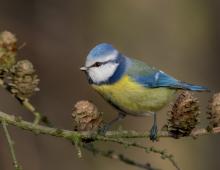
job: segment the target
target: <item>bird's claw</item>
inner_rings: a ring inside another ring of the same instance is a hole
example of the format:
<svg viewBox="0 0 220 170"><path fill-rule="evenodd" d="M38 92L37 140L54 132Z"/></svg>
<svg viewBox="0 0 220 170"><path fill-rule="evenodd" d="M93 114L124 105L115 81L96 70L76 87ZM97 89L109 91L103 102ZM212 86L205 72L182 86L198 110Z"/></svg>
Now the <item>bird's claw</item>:
<svg viewBox="0 0 220 170"><path fill-rule="evenodd" d="M109 130L110 126L107 124L105 125L99 129L98 130L98 134L103 135L105 135L108 130Z"/></svg>
<svg viewBox="0 0 220 170"><path fill-rule="evenodd" d="M157 125L153 125L150 131L150 136L149 136L151 141L156 141L157 139L157 131L158 133Z"/></svg>

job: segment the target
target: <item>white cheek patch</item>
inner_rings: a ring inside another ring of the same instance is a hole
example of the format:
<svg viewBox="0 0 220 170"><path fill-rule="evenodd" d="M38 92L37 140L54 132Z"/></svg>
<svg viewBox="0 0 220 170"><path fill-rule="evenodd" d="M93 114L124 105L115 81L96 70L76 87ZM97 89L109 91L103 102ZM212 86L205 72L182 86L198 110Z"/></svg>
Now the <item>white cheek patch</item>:
<svg viewBox="0 0 220 170"><path fill-rule="evenodd" d="M116 59L118 55L118 51L117 50L113 50L115 51L111 52L111 54L104 56L100 57L98 60L98 62L105 62L111 60L115 60ZM88 67L92 65L97 61L95 60L90 60L88 58L85 64L86 67Z"/></svg>
<svg viewBox="0 0 220 170"><path fill-rule="evenodd" d="M104 82L108 80L115 72L119 64L115 63L108 63L106 64L105 64L99 67L94 67L90 68L88 72L89 76L92 80L93 82L98 83Z"/></svg>

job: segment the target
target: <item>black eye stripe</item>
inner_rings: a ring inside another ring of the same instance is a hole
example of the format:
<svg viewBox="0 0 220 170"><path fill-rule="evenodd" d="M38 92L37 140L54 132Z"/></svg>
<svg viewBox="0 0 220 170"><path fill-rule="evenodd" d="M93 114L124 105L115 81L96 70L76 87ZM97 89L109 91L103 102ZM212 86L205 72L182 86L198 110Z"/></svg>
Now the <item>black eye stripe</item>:
<svg viewBox="0 0 220 170"><path fill-rule="evenodd" d="M104 64L105 63L100 62L96 62L91 66L89 67L98 67Z"/></svg>
<svg viewBox="0 0 220 170"><path fill-rule="evenodd" d="M100 62L95 62L92 66L91 64L90 68L93 67L100 67L100 66L110 62L115 62L115 60L108 60L110 61Z"/></svg>

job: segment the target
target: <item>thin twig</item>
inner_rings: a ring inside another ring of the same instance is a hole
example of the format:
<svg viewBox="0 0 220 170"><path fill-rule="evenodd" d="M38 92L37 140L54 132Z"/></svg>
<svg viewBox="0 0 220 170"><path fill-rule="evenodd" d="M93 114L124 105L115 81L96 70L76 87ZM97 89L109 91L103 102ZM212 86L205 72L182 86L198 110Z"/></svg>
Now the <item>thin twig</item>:
<svg viewBox="0 0 220 170"><path fill-rule="evenodd" d="M160 170L156 168L154 168L148 163L144 164L143 164L130 159L130 158L127 157L122 154L118 154L111 150L106 151L100 150L94 147L93 145L89 144L84 144L83 147L87 150L91 152L95 155L99 155L112 159L118 160L127 164L138 167L142 169L149 170Z"/></svg>
<svg viewBox="0 0 220 170"><path fill-rule="evenodd" d="M168 159L177 170L181 170L180 169L178 165L174 159L173 155L171 154L166 153L164 150L160 150L155 148L156 147L147 147L139 144L135 142L126 141L122 139L113 138L98 136L97 139L103 141L108 141L116 143L122 144L128 147L129 146L137 148L142 149L146 152L149 153L147 152L152 152L158 154L160 154L161 158L164 159Z"/></svg>
<svg viewBox="0 0 220 170"><path fill-rule="evenodd" d="M22 99L17 96L16 96L11 93L10 86L5 82L3 81L5 80L0 79L0 86L4 88L6 90L13 96L17 99L22 106L34 115L34 121L33 121L35 125L40 123L40 121L44 122L46 125L51 126L51 124L48 120L47 117L42 115L42 113L38 112L31 102L30 103L29 99Z"/></svg>
<svg viewBox="0 0 220 170"><path fill-rule="evenodd" d="M18 161L17 161L14 147L14 143L11 138L11 137L7 128L7 124L6 121L3 120L1 121L5 135L6 138L8 143L9 147L13 162L13 165L16 170L22 170L21 166L19 166Z"/></svg>
<svg viewBox="0 0 220 170"><path fill-rule="evenodd" d="M42 114L40 112L36 111L35 107L32 105L28 99L24 99L26 100L21 100L21 104L29 111L32 113L33 113L34 117L35 117L34 122L35 125L40 123L40 122L42 118Z"/></svg>

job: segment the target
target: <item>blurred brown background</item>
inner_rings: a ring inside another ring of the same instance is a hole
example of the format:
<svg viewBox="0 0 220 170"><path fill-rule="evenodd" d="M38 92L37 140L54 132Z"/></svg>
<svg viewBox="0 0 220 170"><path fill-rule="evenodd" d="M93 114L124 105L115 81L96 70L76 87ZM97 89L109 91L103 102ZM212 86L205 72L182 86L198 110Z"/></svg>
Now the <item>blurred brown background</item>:
<svg viewBox="0 0 220 170"><path fill-rule="evenodd" d="M176 0L140 0L136 1L118 0L105 1L101 0L69 0L64 1L58 0L18 0L0 0L0 31L9 30L16 34L20 42L26 42L27 46L20 51L20 59L27 58L33 62L41 79L40 90L31 100L39 110L47 115L53 123L60 128L73 129L73 125L70 112L75 102L81 99L88 99L94 101L103 112L108 113L104 119L109 120L117 113L107 104L89 87L85 77L79 70L80 66L84 64L85 57L90 49L100 42L107 42L111 43L126 55L135 57L163 70L179 79L193 83L208 86L213 92L220 91L219 66L220 60L219 56L220 52L219 46L220 40L220 4L218 0L206 1ZM78 159L75 148L65 140L43 135L37 136L10 126L11 135L16 142L16 150L18 159L22 165L24 170L71 170L75 169L90 170L135 170L139 169L116 161L92 155L83 150L83 159ZM196 140L188 138L178 140L164 139L154 144L147 140L147 145L163 148L174 155L180 167L185 170L220 170L220 135L203 137ZM148 155L143 152L124 148L117 145L110 145L100 144L100 147L111 148L116 148L126 153L137 160L150 162L155 166L167 170L174 169L169 162L161 160L157 155ZM27 120L32 120L32 115L28 113L4 90L0 88L0 110L10 113L21 115ZM139 118L128 117L121 124L124 129L147 130L151 127L151 117ZM7 144L0 127L0 170L13 170ZM211 94L205 93L197 94L201 101L201 105L205 113L205 106ZM166 109L160 112L159 123L160 127L166 122ZM202 114L202 122L200 126L204 126L206 114Z"/></svg>

